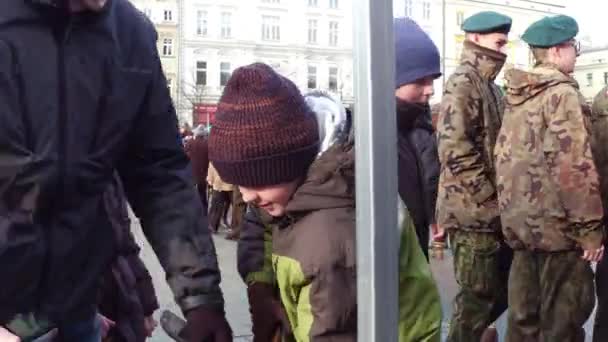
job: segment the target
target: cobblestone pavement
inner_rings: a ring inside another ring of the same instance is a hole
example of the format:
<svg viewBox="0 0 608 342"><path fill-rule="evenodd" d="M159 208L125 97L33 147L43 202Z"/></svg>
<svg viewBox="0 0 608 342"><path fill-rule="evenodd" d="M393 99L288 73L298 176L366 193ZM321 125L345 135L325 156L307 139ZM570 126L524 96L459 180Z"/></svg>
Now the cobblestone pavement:
<svg viewBox="0 0 608 342"><path fill-rule="evenodd" d="M236 335L235 342L251 342L251 324L249 316L246 289L238 274L236 267L236 243L232 241L226 241L221 234L215 237L215 242L222 274L222 287L225 296L228 319ZM154 254L144 238L136 219L134 224L133 231L142 248L141 256L151 272L161 308L156 314L157 320L161 310L168 309L180 314L178 307L174 303L172 295L165 281L164 273ZM445 338L448 328L448 324L452 309L451 302L457 291L457 286L453 277L452 260L448 253L443 261L432 260L432 268L440 287L444 317L443 329ZM149 341L154 342L171 342L159 326ZM504 341L504 331L506 327L506 314L502 316L497 324L500 334L500 341ZM591 325L589 321L586 326L588 335L586 340L591 342Z"/></svg>

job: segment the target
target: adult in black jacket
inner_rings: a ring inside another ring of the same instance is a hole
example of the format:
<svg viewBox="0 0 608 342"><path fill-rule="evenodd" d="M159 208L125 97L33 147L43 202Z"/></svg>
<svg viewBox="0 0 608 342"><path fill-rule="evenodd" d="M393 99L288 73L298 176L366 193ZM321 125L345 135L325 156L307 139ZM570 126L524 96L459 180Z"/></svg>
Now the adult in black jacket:
<svg viewBox="0 0 608 342"><path fill-rule="evenodd" d="M187 340L199 342L209 338L218 341L231 341L230 329L225 319L223 296L219 286L220 276L215 251L192 179L192 171L181 145L176 116L156 48L157 36L152 24L127 0L1 0L0 5L0 226L0 277L4 282L0 292L0 326L6 325L18 313L35 313L39 317L46 317L59 327L62 341L87 341L95 338L96 295L100 278L115 250L112 229L103 207L102 195L112 178L114 170L118 170L130 202L165 271L176 300L188 319Z"/></svg>
<svg viewBox="0 0 608 342"><path fill-rule="evenodd" d="M439 63L439 54L437 48L425 32L412 20L405 18L399 18L394 21L396 61L396 92L398 135L398 182L399 194L411 213L416 229L417 235L423 251L428 259L429 229L435 226L435 211L439 174L439 163L436 139L431 121L430 108L428 102L433 93L433 81L441 75Z"/></svg>

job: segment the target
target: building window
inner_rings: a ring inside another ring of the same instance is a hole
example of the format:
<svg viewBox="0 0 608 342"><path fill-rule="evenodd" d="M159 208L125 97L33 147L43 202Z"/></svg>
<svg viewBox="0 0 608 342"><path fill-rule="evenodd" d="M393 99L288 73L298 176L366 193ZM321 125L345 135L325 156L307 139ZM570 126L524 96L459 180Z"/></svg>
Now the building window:
<svg viewBox="0 0 608 342"><path fill-rule="evenodd" d="M152 16L152 12L151 9L147 8L146 7L143 11L144 14L149 18L153 17Z"/></svg>
<svg viewBox="0 0 608 342"><path fill-rule="evenodd" d="M308 6L311 7L318 7L318 0L308 0Z"/></svg>
<svg viewBox="0 0 608 342"><path fill-rule="evenodd" d="M173 56L173 39L169 38L165 38L164 40L163 38L163 45L162 52L163 56Z"/></svg>
<svg viewBox="0 0 608 342"><path fill-rule="evenodd" d="M308 19L308 43L311 44L316 44L317 42L317 34L318 20L314 19L310 19L309 21Z"/></svg>
<svg viewBox="0 0 608 342"><path fill-rule="evenodd" d="M333 92L337 92L338 86L338 68L336 67L330 67L329 70L329 79L328 86L329 90Z"/></svg>
<svg viewBox="0 0 608 342"><path fill-rule="evenodd" d="M593 74L591 73L587 73L586 77L587 79L587 87L592 87L593 85Z"/></svg>
<svg viewBox="0 0 608 342"><path fill-rule="evenodd" d="M221 86L225 86L231 76L231 70L230 68L231 66L229 62L221 62L220 65L220 84Z"/></svg>
<svg viewBox="0 0 608 342"><path fill-rule="evenodd" d="M167 87L170 94L172 91L172 80L171 78L167 78L166 83L167 81Z"/></svg>
<svg viewBox="0 0 608 342"><path fill-rule="evenodd" d="M172 11L170 10L165 10L164 13L164 21L173 21L172 16Z"/></svg>
<svg viewBox="0 0 608 342"><path fill-rule="evenodd" d="M208 12L206 11L201 10L197 11L197 35L202 36L207 36L208 32Z"/></svg>
<svg viewBox="0 0 608 342"><path fill-rule="evenodd" d="M338 35L339 29L338 22L332 20L329 24L329 45L332 46L337 46L338 44Z"/></svg>
<svg viewBox="0 0 608 342"><path fill-rule="evenodd" d="M198 61L196 64L196 85L199 86L203 86L207 85L207 62L202 61Z"/></svg>
<svg viewBox="0 0 608 342"><path fill-rule="evenodd" d="M269 41L280 41L280 18L276 16L262 16L262 39Z"/></svg>
<svg viewBox="0 0 608 342"><path fill-rule="evenodd" d="M458 26L462 26L462 25L464 21L464 13L462 11L458 11L456 14L457 17L456 20Z"/></svg>
<svg viewBox="0 0 608 342"><path fill-rule="evenodd" d="M330 0L329 3L329 7L332 9L337 9L338 7L338 0Z"/></svg>
<svg viewBox="0 0 608 342"><path fill-rule="evenodd" d="M604 72L604 85L608 85L608 72Z"/></svg>
<svg viewBox="0 0 608 342"><path fill-rule="evenodd" d="M316 89L317 87L317 68L314 66L308 66L308 85L307 83L308 89Z"/></svg>
<svg viewBox="0 0 608 342"><path fill-rule="evenodd" d="M429 20L431 16L431 6L430 2L426 1L423 4L423 17L425 20Z"/></svg>
<svg viewBox="0 0 608 342"><path fill-rule="evenodd" d="M231 38L232 34L231 29L231 20L232 14L228 12L224 12L222 13L221 14L221 38Z"/></svg>
<svg viewBox="0 0 608 342"><path fill-rule="evenodd" d="M413 13L413 0L405 0L405 16L408 17L412 17Z"/></svg>

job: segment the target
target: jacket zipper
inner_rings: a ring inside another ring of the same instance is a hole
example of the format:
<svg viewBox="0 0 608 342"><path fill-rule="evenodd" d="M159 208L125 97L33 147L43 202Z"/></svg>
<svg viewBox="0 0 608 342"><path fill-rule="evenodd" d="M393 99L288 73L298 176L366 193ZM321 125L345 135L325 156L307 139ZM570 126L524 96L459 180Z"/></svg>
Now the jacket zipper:
<svg viewBox="0 0 608 342"><path fill-rule="evenodd" d="M59 85L58 89L59 103L58 130L58 156L59 161L58 180L58 200L63 199L66 193L65 192L66 183L65 179L67 171L67 127L68 113L67 92L68 90L66 76L65 53L66 46L68 42L72 27L72 17L70 16L67 24L61 37L58 48L58 77Z"/></svg>

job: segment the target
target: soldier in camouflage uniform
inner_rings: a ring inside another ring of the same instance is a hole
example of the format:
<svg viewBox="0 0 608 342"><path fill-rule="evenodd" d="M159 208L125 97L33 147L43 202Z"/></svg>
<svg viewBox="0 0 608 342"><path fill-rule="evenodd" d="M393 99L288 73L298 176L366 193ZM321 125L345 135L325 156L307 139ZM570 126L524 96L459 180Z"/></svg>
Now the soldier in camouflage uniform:
<svg viewBox="0 0 608 342"><path fill-rule="evenodd" d="M608 211L608 123L608 85L598 93L594 99L591 114L591 148L598 172L600 185L600 193L603 201L604 215L604 224L606 219ZM601 342L608 341L608 293L606 293L608 286L608 260L604 258L598 263L595 274L597 296L598 302L594 327L593 342Z"/></svg>
<svg viewBox="0 0 608 342"><path fill-rule="evenodd" d="M506 55L502 52L507 43L512 20L508 17L494 12L482 12L467 19L463 24L463 29L466 33L461 63L447 81L437 124L439 153L441 164L440 182L437 209L437 222L449 232L454 253L454 265L456 277L460 290L455 299L448 341L480 342L485 329L507 309L507 280L512 254L511 250L503 241L500 231L500 220L496 198L493 152L504 109L500 92L494 81L505 63Z"/></svg>
<svg viewBox="0 0 608 342"><path fill-rule="evenodd" d="M506 240L515 251L509 279L509 313L507 341L584 341L583 325L591 313L594 305L593 273L588 261L598 261L603 255L602 205L599 192L598 176L591 151L588 114L583 112L584 101L579 91L577 82L569 75L574 69L578 49L574 38L578 31L578 25L571 17L561 15L543 19L531 25L522 37L532 48L537 64L530 72L512 70L507 73L507 89L505 114L495 151L497 180L503 232Z"/></svg>

